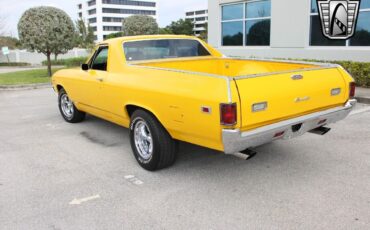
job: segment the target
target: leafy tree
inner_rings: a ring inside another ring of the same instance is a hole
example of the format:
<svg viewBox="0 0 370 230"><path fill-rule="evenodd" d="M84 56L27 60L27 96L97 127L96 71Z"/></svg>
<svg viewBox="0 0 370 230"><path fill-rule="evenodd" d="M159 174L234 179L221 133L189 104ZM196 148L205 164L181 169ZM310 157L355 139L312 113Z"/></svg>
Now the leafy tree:
<svg viewBox="0 0 370 230"><path fill-rule="evenodd" d="M91 49L94 45L94 32L90 25L86 25L83 19L78 19L76 22L77 33L76 42L78 46L78 47L83 48Z"/></svg>
<svg viewBox="0 0 370 230"><path fill-rule="evenodd" d="M203 31L199 34L201 35L198 37L206 42L208 41L208 23L206 23L204 27L205 27L205 31Z"/></svg>
<svg viewBox="0 0 370 230"><path fill-rule="evenodd" d="M156 21L153 17L144 15L136 15L125 18L123 21L123 35L126 36L145 35L158 34L159 27Z"/></svg>
<svg viewBox="0 0 370 230"><path fill-rule="evenodd" d="M21 46L19 40L17 38L6 36L0 36L0 47L6 46L10 48L8 49L13 49L20 48Z"/></svg>
<svg viewBox="0 0 370 230"><path fill-rule="evenodd" d="M107 35L106 39L108 39L120 37L124 36L123 33L124 32L115 32L117 33L112 33L108 35Z"/></svg>
<svg viewBox="0 0 370 230"><path fill-rule="evenodd" d="M5 21L4 16L3 18L0 14L0 35L3 35L5 32Z"/></svg>
<svg viewBox="0 0 370 230"><path fill-rule="evenodd" d="M173 32L167 27L163 28L160 28L159 30L159 34L173 34Z"/></svg>
<svg viewBox="0 0 370 230"><path fill-rule="evenodd" d="M165 28L161 30L161 32L165 32L170 34L185 35L192 35L194 34L193 29L194 29L194 25L192 21L188 19L184 20L185 19L181 19L177 21L173 21L170 25Z"/></svg>
<svg viewBox="0 0 370 230"><path fill-rule="evenodd" d="M46 55L48 63L48 73L51 77L51 59L50 61L51 54L57 55L65 53L74 47L75 35L75 29L72 19L63 11L54 7L37 7L26 10L18 23L18 30L20 41L24 47L31 51L36 51Z"/></svg>

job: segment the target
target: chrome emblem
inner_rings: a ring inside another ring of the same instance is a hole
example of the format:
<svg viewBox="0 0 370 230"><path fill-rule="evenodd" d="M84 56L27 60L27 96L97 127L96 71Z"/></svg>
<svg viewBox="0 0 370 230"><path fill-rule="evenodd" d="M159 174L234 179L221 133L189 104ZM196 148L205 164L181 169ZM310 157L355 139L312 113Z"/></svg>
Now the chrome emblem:
<svg viewBox="0 0 370 230"><path fill-rule="evenodd" d="M305 96L307 97L299 97L295 99L296 104L297 103L307 101L311 99L309 96Z"/></svg>
<svg viewBox="0 0 370 230"><path fill-rule="evenodd" d="M360 0L317 0L318 8L321 20L322 30L324 36L330 39L347 39L353 36L356 29L356 25L359 11Z"/></svg>
<svg viewBox="0 0 370 230"><path fill-rule="evenodd" d="M303 78L303 76L301 75L294 75L290 78L293 80L302 80Z"/></svg>

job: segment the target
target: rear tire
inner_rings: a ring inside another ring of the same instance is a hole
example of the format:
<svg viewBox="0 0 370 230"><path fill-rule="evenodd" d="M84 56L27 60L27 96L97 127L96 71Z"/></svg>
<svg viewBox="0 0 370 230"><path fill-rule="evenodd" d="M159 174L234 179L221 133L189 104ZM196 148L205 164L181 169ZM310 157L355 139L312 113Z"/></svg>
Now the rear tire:
<svg viewBox="0 0 370 230"><path fill-rule="evenodd" d="M86 115L85 113L78 110L68 96L68 95L64 89L63 88L59 90L58 101L58 106L61 114L65 121L69 122L70 123L76 123L80 122L84 120Z"/></svg>
<svg viewBox="0 0 370 230"><path fill-rule="evenodd" d="M130 137L131 147L135 157L138 162L140 166L149 171L153 171L165 168L173 165L176 159L177 153L177 143L169 134L156 118L151 114L143 110L136 110L131 117L130 132Z"/></svg>

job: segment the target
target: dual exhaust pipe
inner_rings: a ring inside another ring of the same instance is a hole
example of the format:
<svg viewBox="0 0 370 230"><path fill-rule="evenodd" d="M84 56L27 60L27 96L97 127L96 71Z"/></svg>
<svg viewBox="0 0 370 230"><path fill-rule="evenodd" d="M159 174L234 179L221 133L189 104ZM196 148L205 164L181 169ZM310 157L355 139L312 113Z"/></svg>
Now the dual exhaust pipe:
<svg viewBox="0 0 370 230"><path fill-rule="evenodd" d="M257 153L257 152L251 149L247 149L245 150L237 153L231 154L233 155L244 160L248 160L254 157ZM325 135L332 129L327 127L322 126L320 127L319 127L308 132L319 135ZM296 132L301 128L302 124L299 124L299 125L292 127L293 132Z"/></svg>
<svg viewBox="0 0 370 230"><path fill-rule="evenodd" d="M331 129L332 128L322 127L324 126L317 128L310 131L308 132L319 135L324 135L328 133Z"/></svg>

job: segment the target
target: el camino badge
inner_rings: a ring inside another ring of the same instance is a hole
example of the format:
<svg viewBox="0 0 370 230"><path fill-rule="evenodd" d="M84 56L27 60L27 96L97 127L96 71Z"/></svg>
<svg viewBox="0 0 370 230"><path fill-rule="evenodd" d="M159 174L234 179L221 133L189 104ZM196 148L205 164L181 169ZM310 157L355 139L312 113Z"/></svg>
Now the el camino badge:
<svg viewBox="0 0 370 230"><path fill-rule="evenodd" d="M297 103L306 101L310 100L310 97L308 96L304 97L299 97L295 99L296 104Z"/></svg>

